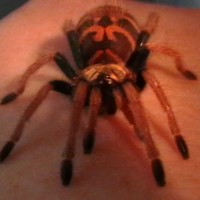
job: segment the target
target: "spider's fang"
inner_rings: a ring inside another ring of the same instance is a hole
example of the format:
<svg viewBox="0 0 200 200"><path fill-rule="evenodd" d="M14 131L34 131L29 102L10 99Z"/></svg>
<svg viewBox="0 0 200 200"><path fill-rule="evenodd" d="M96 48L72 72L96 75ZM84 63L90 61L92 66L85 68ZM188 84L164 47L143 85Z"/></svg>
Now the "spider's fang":
<svg viewBox="0 0 200 200"><path fill-rule="evenodd" d="M73 172L73 165L72 160L68 159L64 159L66 160L63 160L61 167L61 176L62 184L65 186L71 185L70 184L72 178Z"/></svg>
<svg viewBox="0 0 200 200"><path fill-rule="evenodd" d="M1 104L5 104L9 103L17 98L18 95L15 93L11 93L6 96L1 100Z"/></svg>
<svg viewBox="0 0 200 200"><path fill-rule="evenodd" d="M158 186L164 186L166 182L165 181L165 175L163 167L162 162L160 159L156 158L157 159L152 160L152 168L154 176L154 177L156 180Z"/></svg>
<svg viewBox="0 0 200 200"><path fill-rule="evenodd" d="M175 138L175 140L179 150L181 153L184 159L188 159L189 157L189 153L188 148L185 141L181 135L177 135Z"/></svg>
<svg viewBox="0 0 200 200"><path fill-rule="evenodd" d="M1 151L0 154L0 162L2 163L9 155L15 145L16 144L12 141L8 141L4 146Z"/></svg>

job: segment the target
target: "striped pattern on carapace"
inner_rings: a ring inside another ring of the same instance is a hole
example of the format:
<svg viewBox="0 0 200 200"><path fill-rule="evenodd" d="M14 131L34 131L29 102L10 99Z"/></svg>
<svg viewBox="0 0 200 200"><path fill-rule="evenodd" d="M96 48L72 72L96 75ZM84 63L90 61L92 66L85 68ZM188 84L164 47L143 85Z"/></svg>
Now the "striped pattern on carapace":
<svg viewBox="0 0 200 200"><path fill-rule="evenodd" d="M87 65L91 65L99 63L106 64L113 63L117 64L124 65L127 61L134 49L138 34L139 26L134 18L129 14L123 10L119 7L109 6L103 6L95 9L85 15L79 22L77 26L77 30L80 35L79 41L84 57L87 62Z"/></svg>

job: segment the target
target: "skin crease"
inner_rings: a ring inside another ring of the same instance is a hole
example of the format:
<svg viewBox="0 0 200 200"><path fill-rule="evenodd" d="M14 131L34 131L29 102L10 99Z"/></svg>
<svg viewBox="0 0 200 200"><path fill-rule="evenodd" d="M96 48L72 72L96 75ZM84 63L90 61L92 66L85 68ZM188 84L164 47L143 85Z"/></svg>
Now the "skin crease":
<svg viewBox="0 0 200 200"><path fill-rule="evenodd" d="M128 200L132 199L139 200L185 200L189 199L196 200L200 198L199 186L200 182L199 166L200 162L199 156L200 138L199 130L200 110L199 100L200 94L200 87L199 80L193 81L185 79L175 68L171 58L152 53L148 66L158 79L171 104L182 133L188 145L190 152L190 159L186 161L182 159L176 148L168 126L167 119L149 85L141 94L141 100L144 106L154 140L159 150L165 168L167 185L163 188L157 187L151 172L150 164L143 145L134 134L131 127L120 112L115 116L109 117L100 117L97 129L97 138L93 154L89 156L82 154L82 131L79 132L75 162L74 176L70 187L66 188L61 185L59 172L62 159L61 155L66 141L69 124L69 116L71 105L70 98L52 92L27 124L22 138L6 161L0 165L0 192L2 200L18 199L46 199L50 200L60 199L77 200L81 199L94 200L110 199L121 200ZM63 52L73 64L70 52L61 28L65 20L71 18L75 23L85 12L104 3L100 0L88 0L86 4L78 0L69 0L63 1L51 0L45 1L33 0L3 19L0 23L0 96L2 97L12 91L20 77L30 64L34 62L38 57L53 51ZM187 9L147 4L126 0L113 3L128 9L135 17L141 25L144 25L150 12L157 12L160 17L159 25L149 41L158 44L164 44L178 50L181 54L186 67L200 77L199 58L200 51L199 44L200 27L199 27L200 9ZM52 62L34 74L30 80L24 93L15 102L0 107L0 146L4 145L13 131L21 115L40 87L49 80L63 78L64 77ZM84 130L86 119L85 111L80 129Z"/></svg>

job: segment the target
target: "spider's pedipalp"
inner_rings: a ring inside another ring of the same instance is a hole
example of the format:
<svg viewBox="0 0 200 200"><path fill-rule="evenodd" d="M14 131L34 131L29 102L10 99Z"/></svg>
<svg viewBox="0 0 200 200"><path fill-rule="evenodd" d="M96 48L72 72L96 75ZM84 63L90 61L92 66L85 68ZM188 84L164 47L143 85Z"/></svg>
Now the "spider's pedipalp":
<svg viewBox="0 0 200 200"><path fill-rule="evenodd" d="M119 88L121 89L115 89L113 90L115 99L116 99L116 102L118 107L123 113L126 118L130 124L132 124L135 131L135 132L140 139L141 137L141 141L143 137L140 135L140 131L139 131L137 126L135 126L136 123L131 109L126 94L125 94L123 89Z"/></svg>
<svg viewBox="0 0 200 200"><path fill-rule="evenodd" d="M89 111L89 119L85 134L84 139L83 148L84 146L84 153L91 153L92 150L94 145L95 139L95 135L96 133L95 128L97 121L98 116L101 106L101 92L99 88L95 87L94 86L91 90L90 96Z"/></svg>
<svg viewBox="0 0 200 200"><path fill-rule="evenodd" d="M68 186L71 182L71 181L73 174L73 164L71 159L65 159L62 161L61 168L61 177L62 183L64 186Z"/></svg>
<svg viewBox="0 0 200 200"><path fill-rule="evenodd" d="M165 174L162 162L159 158L155 158L154 160L153 158L151 165L152 163L152 171L158 185L159 186L164 186L166 184L165 179Z"/></svg>

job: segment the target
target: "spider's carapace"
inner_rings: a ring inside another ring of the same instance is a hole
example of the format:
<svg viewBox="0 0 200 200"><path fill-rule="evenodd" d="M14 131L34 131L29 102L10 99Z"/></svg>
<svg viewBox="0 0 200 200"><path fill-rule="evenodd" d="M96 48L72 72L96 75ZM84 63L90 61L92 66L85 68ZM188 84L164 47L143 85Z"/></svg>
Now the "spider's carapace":
<svg viewBox="0 0 200 200"><path fill-rule="evenodd" d="M155 77L148 69L148 58L151 51L155 53L158 52L170 56L174 59L177 70L189 79L196 79L195 74L184 68L180 54L175 50L164 45L148 43L151 35L155 30L158 22L158 16L154 13L150 13L145 25L141 27L133 16L123 9L119 7L109 5L105 5L94 9L84 15L76 25L69 26L69 20L64 29L78 70L75 70L63 55L58 52L46 56L33 63L22 76L19 82L18 88L4 97L1 102L2 105L13 101L23 92L29 77L45 64L51 61L55 61L60 70L66 75L66 81L60 80L52 80L41 88L35 98L25 111L9 141L5 145L0 153L0 161L3 162L8 156L23 133L25 122L32 116L34 112L52 90L67 95L73 96L71 119L67 143L63 153L63 160L61 166L61 177L63 185L70 185L73 173L73 160L75 153L76 134L78 131L82 112L85 106L89 106L88 113L88 121L84 136L83 147L85 153L91 153L95 143L96 127L99 114L115 114L117 109L121 110L127 120L133 127L135 133L144 144L149 158L151 162L153 175L158 185L165 186L165 175L162 162L159 157L159 153L152 139L142 104L141 105L139 94L144 88L147 82L150 85L167 115L170 130L175 140L177 146L184 159L190 157L186 143L181 134L171 107L158 81Z"/></svg>

